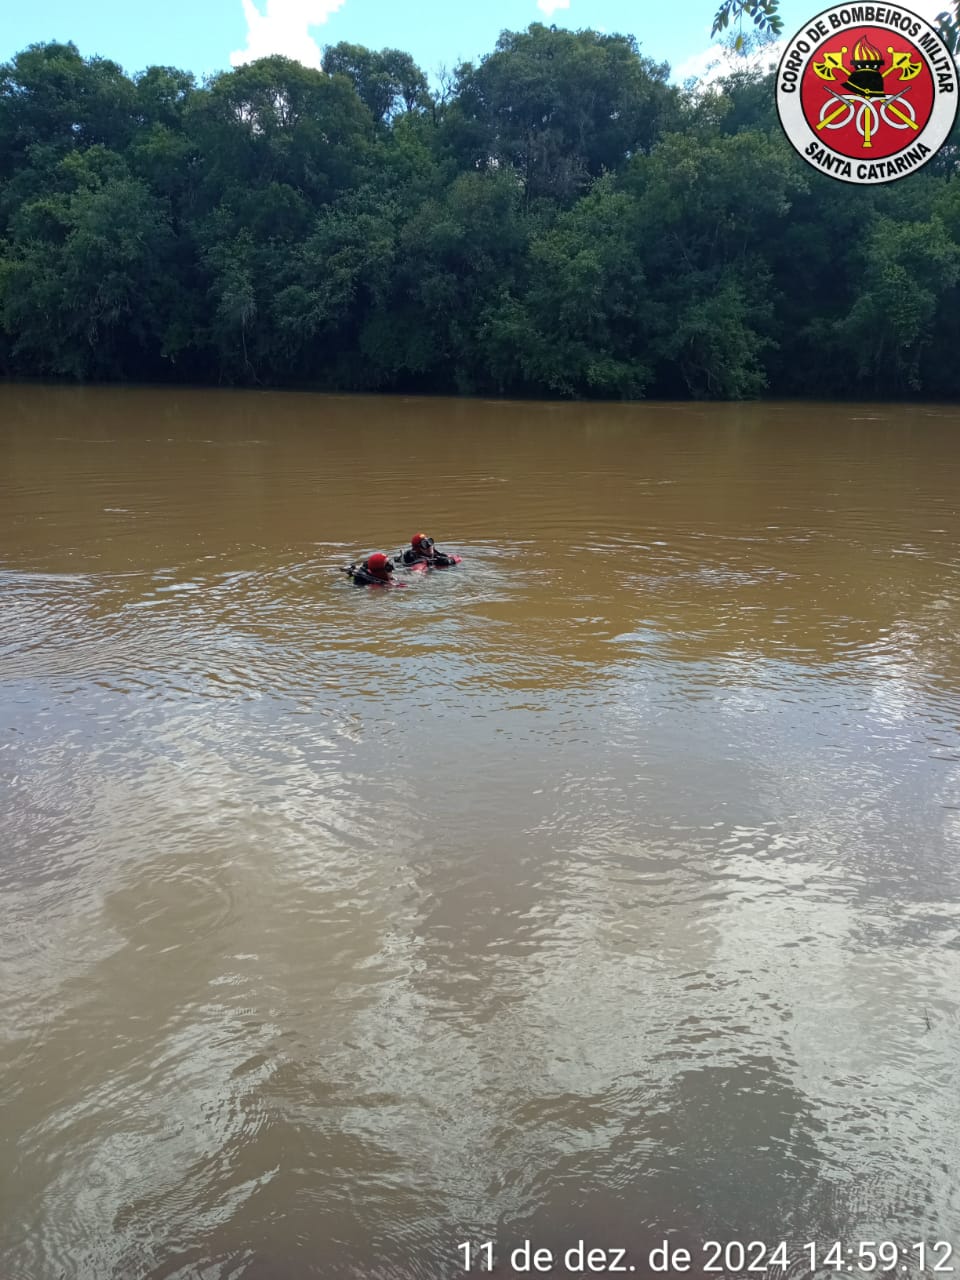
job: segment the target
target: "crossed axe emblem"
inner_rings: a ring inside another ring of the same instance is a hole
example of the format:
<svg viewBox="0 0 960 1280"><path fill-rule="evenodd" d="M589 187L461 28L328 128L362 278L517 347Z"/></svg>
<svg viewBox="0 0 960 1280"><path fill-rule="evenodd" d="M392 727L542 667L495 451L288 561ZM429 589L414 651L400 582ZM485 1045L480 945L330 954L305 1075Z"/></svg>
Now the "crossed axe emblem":
<svg viewBox="0 0 960 1280"><path fill-rule="evenodd" d="M815 74L824 82L835 82L842 76L854 92L842 96L827 87L827 91L840 105L833 108L830 101L824 101L816 130L844 128L854 117L865 148L872 147L871 136L877 131L881 120L895 129L918 129L913 108L904 96L909 86L892 95L883 90L857 86L849 81L856 74L844 65L844 57L849 50L843 45L839 51L825 51L823 61L812 64ZM899 71L899 83L913 81L920 73L924 65L907 51L895 51L891 45L887 49L892 64L879 74L881 81L895 71ZM903 111L895 104L902 101Z"/></svg>

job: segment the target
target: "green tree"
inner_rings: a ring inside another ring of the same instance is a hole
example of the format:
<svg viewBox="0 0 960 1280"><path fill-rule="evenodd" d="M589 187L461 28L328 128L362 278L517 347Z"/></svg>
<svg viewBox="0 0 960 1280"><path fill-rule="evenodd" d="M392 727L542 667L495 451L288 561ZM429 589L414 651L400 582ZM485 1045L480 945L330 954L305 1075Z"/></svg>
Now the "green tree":
<svg viewBox="0 0 960 1280"><path fill-rule="evenodd" d="M324 211L298 252L292 273L293 282L277 293L272 304L276 325L293 373L299 378L353 389L380 385L391 374L367 339L373 319L388 310L396 256L396 233L393 221L380 210L367 209L360 205Z"/></svg>
<svg viewBox="0 0 960 1280"><path fill-rule="evenodd" d="M258 368L260 364L260 345L256 327L259 311L256 281L256 249L250 232L241 231L233 237L220 236L204 255L204 264L210 276L209 301L212 307L209 334L210 341L219 358L221 376L230 381L258 381Z"/></svg>
<svg viewBox="0 0 960 1280"><path fill-rule="evenodd" d="M898 223L885 216L878 216L866 238L855 250L860 287L847 313L834 324L836 336L862 389L868 393L886 395L921 390L920 369L924 355L935 339L935 323L943 299L950 295L960 276L960 248L940 217L934 216L924 222Z"/></svg>
<svg viewBox="0 0 960 1280"><path fill-rule="evenodd" d="M135 109L138 125L147 127L158 124L174 130L181 127L184 115L196 91L195 78L190 74L171 67L151 66L135 78Z"/></svg>
<svg viewBox="0 0 960 1280"><path fill-rule="evenodd" d="M405 53L341 44L327 50L325 72L269 57L199 85L177 68L152 67L131 79L107 59L83 59L73 44L32 45L0 69L0 369L15 376L176 378L262 384L589 396L746 396L761 393L960 395L956 348L960 340L960 187L953 179L960 135L911 180L863 190L815 174L788 148L775 117L772 80L743 69L707 91L680 93L628 38L536 26L502 36L492 53L425 96L422 75Z"/></svg>
<svg viewBox="0 0 960 1280"><path fill-rule="evenodd" d="M526 32L503 32L494 51L477 66L463 64L457 72L458 121L472 153L464 158L474 166L508 167L520 176L527 199L542 197L568 203L602 173L620 168L631 155L649 150L677 110L677 94L667 83L668 68L641 57L634 38L588 31L570 32L533 24Z"/></svg>
<svg viewBox="0 0 960 1280"><path fill-rule="evenodd" d="M346 76L353 84L358 95L378 124L391 120L401 111L409 112L428 105L430 101L426 77L408 54L396 49L386 49L376 52L363 46L341 42L326 49L322 61L323 70L329 74Z"/></svg>
<svg viewBox="0 0 960 1280"><path fill-rule="evenodd" d="M70 190L27 203L12 221L10 243L0 266L0 325L12 337L12 354L36 373L85 378L120 378L132 366L155 365L162 356L166 328L177 302L170 269L173 241L167 210L142 183L128 175L122 158L100 146L68 157L62 163Z"/></svg>
<svg viewBox="0 0 960 1280"><path fill-rule="evenodd" d="M300 192L314 206L323 205L357 183L369 162L373 120L344 75L329 76L278 55L261 59L215 78L203 95L194 95L185 113L185 127L197 147L202 189L212 208L228 193L283 183Z"/></svg>
<svg viewBox="0 0 960 1280"><path fill-rule="evenodd" d="M467 394L491 389L491 379L482 348L476 340L480 321L498 290L511 285L527 245L519 189L514 175L495 171L460 175L441 196L427 199L399 225L397 266L386 304L371 316L364 333L364 347L375 367L395 386L428 386Z"/></svg>
<svg viewBox="0 0 960 1280"><path fill-rule="evenodd" d="M775 293L766 256L770 244L782 232L795 197L807 183L782 137L748 132L732 136L671 135L648 157L637 158L623 182L627 189L636 192L646 275L662 321L652 340L660 387L666 392L735 398L756 395L768 382L761 356L774 344Z"/></svg>
<svg viewBox="0 0 960 1280"><path fill-rule="evenodd" d="M27 160L30 149L38 145L54 147L62 152L100 144L121 151L128 142L135 126L136 90L116 63L101 58L83 59L74 43L33 44L0 67L0 179L8 176Z"/></svg>
<svg viewBox="0 0 960 1280"><path fill-rule="evenodd" d="M479 336L500 391L519 382L527 389L570 396L642 397L653 373L648 358L648 336L654 326L652 311L657 307L649 296L637 243L638 215L635 201L604 178L551 228L536 236L531 244L526 287L520 300L504 290L487 309Z"/></svg>

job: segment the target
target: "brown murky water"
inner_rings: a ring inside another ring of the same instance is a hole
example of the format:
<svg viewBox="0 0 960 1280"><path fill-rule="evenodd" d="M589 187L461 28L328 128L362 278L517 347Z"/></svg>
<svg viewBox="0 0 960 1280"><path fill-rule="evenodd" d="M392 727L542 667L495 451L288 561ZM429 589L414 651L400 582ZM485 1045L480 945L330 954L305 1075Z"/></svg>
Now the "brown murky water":
<svg viewBox="0 0 960 1280"><path fill-rule="evenodd" d="M176 391L51 389L0 387L0 1276L5 1280L298 1280L302 1277L463 1277L465 1242L493 1242L499 1271L525 1239L556 1254L551 1275L575 1274L570 1245L629 1250L619 1265L651 1275L649 1249L666 1238L693 1251L693 1275L709 1275L705 1240L785 1242L790 1272L810 1270L806 1243L892 1241L902 1250L892 1269L919 1274L918 1242L952 1242L925 1262L960 1265L960 409L867 406L569 406ZM362 552L396 549L420 528L463 555L463 565L387 592L355 589L336 569Z"/></svg>

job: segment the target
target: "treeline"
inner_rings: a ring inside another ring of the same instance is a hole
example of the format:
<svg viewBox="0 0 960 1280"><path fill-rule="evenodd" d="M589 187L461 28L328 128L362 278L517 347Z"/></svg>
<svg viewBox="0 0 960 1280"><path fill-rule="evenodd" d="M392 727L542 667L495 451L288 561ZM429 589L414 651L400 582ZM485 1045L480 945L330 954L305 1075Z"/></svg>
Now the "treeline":
<svg viewBox="0 0 960 1280"><path fill-rule="evenodd" d="M506 34L480 63L460 65L435 93L408 54L341 44L326 50L322 72L273 56L199 84L187 73L157 66L131 78L108 59L82 58L74 44L33 45L0 69L0 373L13 377L200 382L367 390L587 397L960 396L960 182L951 180L958 138L920 173L883 188L853 187L819 176L794 154L779 131L770 78L738 74L707 95L684 92L627 37L536 26Z"/></svg>

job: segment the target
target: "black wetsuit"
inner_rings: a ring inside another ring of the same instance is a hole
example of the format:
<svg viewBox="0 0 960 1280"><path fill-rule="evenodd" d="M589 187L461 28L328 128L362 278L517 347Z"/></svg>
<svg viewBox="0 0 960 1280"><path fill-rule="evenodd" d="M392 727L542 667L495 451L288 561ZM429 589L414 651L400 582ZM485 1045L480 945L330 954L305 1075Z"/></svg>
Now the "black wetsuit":
<svg viewBox="0 0 960 1280"><path fill-rule="evenodd" d="M405 565L411 565L423 563L436 567L447 567L455 563L454 558L441 552L435 552L430 556L409 546L403 553L402 560Z"/></svg>
<svg viewBox="0 0 960 1280"><path fill-rule="evenodd" d="M353 584L358 586L375 585L389 585L392 580L392 576L383 577L379 577L373 574L369 571L365 563L358 566L350 566L350 573Z"/></svg>

